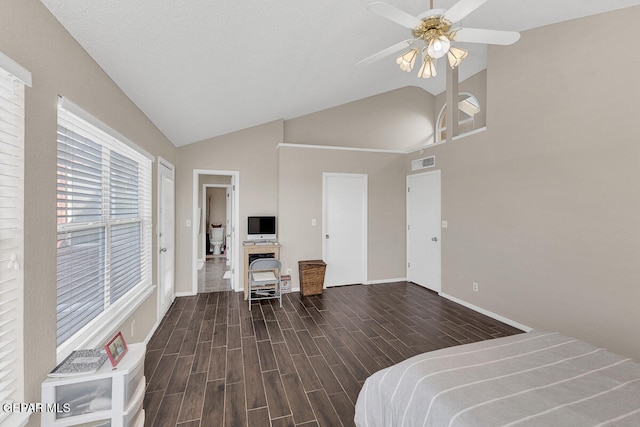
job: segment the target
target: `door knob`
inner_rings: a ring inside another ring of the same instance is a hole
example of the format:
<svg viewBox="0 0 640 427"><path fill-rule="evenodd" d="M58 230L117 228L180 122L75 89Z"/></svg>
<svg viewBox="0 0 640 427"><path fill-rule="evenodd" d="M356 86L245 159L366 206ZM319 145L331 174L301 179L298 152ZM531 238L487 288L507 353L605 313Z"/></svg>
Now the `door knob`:
<svg viewBox="0 0 640 427"><path fill-rule="evenodd" d="M161 248L160 250L161 254L162 252L166 252L167 250L167 248Z"/></svg>
<svg viewBox="0 0 640 427"><path fill-rule="evenodd" d="M435 242L439 241L438 240L438 238L437 237L433 237L431 240Z"/></svg>

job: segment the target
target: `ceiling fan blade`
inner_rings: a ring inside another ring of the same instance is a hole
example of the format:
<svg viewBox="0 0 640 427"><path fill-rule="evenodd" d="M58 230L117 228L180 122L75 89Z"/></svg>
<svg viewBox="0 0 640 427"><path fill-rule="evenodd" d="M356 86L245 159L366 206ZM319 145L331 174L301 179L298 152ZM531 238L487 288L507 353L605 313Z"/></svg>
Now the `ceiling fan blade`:
<svg viewBox="0 0 640 427"><path fill-rule="evenodd" d="M416 28L422 24L422 21L416 17L411 15L384 2L375 2L368 5L368 10L373 13L398 24L410 29Z"/></svg>
<svg viewBox="0 0 640 427"><path fill-rule="evenodd" d="M378 60L409 47L415 42L415 39L410 39L398 43L394 45L380 51L356 63L356 66L368 65Z"/></svg>
<svg viewBox="0 0 640 427"><path fill-rule="evenodd" d="M464 18L472 12L484 4L488 0L460 0L450 8L444 13L443 17L452 23L458 22Z"/></svg>
<svg viewBox="0 0 640 427"><path fill-rule="evenodd" d="M454 32L453 40L457 42L464 42L477 43L501 45L510 45L518 41L520 37L519 32L484 29L468 28L462 28Z"/></svg>

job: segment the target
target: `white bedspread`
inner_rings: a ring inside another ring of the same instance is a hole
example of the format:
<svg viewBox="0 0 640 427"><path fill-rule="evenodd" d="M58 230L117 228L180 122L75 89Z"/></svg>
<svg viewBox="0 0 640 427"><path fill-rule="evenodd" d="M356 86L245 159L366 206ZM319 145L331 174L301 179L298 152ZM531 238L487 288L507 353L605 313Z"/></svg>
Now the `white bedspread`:
<svg viewBox="0 0 640 427"><path fill-rule="evenodd" d="M474 426L640 426L640 364L616 354L558 333L532 332L444 349L422 354L375 373L366 380L356 403L355 423L360 427L423 426Z"/></svg>

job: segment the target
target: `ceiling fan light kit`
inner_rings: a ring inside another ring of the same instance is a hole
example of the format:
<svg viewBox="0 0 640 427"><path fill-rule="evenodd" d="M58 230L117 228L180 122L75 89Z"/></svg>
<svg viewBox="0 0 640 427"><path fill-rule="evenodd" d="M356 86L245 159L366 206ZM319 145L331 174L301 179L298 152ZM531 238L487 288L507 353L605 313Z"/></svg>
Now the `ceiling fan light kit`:
<svg viewBox="0 0 640 427"><path fill-rule="evenodd" d="M448 60L451 67L454 68L458 66L462 61L462 60L468 56L468 52L462 49L454 47L451 47L447 53Z"/></svg>
<svg viewBox="0 0 640 427"><path fill-rule="evenodd" d="M431 39L428 43L427 51L430 57L436 59L443 57L449 50L452 44L445 34L441 36L436 38Z"/></svg>
<svg viewBox="0 0 640 427"><path fill-rule="evenodd" d="M424 55L423 51L423 57L424 59L421 67L418 73L418 78L429 78L437 76L436 67L436 60L427 55Z"/></svg>
<svg viewBox="0 0 640 427"><path fill-rule="evenodd" d="M414 48L406 52L401 55L396 59L396 63L400 66L400 69L406 72L410 72L413 68L418 54L418 49Z"/></svg>
<svg viewBox="0 0 640 427"><path fill-rule="evenodd" d="M483 4L489 0L460 0L446 11L433 9L433 0L430 10L416 17L383 2L375 2L369 5L368 9L378 15L412 30L413 40L402 42L375 54L357 64L367 64L405 48L408 41L410 45L421 39L425 46L422 50L422 65L418 74L418 78L428 78L436 76L435 64L437 59L447 56L449 65L453 68L458 67L469 54L466 50L453 46L453 40L465 42L507 45L514 43L520 38L518 32L479 29L459 28L452 29L453 23L458 22ZM402 70L408 72L413 69L419 49L413 48L397 57L396 62Z"/></svg>

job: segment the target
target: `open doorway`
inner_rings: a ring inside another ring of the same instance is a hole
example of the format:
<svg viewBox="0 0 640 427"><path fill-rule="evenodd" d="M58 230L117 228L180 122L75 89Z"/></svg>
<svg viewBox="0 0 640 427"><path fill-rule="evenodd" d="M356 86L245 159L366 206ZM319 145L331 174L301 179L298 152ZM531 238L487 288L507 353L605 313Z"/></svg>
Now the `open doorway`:
<svg viewBox="0 0 640 427"><path fill-rule="evenodd" d="M232 242L229 241L231 236L231 227L232 205L231 199L232 193L231 176L201 175L202 187L201 191L202 199L200 205L202 215L200 227L204 232L199 241L203 245L198 262L198 293L226 291L231 290L231 272L230 268L231 262L231 252ZM212 181L223 183L211 184Z"/></svg>
<svg viewBox="0 0 640 427"><path fill-rule="evenodd" d="M239 245L236 231L238 198L237 184L238 178L238 171L194 170L194 228L193 244L194 250L193 276L192 293L227 291L238 289L237 267L238 263Z"/></svg>

